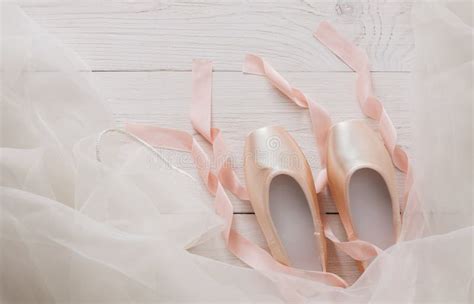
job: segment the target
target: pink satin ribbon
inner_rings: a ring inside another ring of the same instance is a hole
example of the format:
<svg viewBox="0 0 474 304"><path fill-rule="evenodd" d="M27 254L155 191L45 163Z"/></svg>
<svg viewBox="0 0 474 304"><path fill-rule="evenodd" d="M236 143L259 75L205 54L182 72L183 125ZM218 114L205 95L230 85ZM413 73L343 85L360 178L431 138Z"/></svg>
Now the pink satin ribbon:
<svg viewBox="0 0 474 304"><path fill-rule="evenodd" d="M356 88L356 93L359 104L364 114L369 117L379 122L379 129L385 144L392 158L394 165L403 172L407 173L409 166L407 154L397 143L397 134L395 126L389 117L382 104L375 95L373 91L368 60L366 53L355 45L344 38L327 22L323 21L320 24L314 34L317 39L327 47L357 73Z"/></svg>
<svg viewBox="0 0 474 304"><path fill-rule="evenodd" d="M309 109L313 132L315 134L315 138L321 158L322 165L324 168L318 175L316 179L316 188L318 192L322 191L326 184L327 180L327 175L325 170L327 149L326 150L328 133L332 124L331 119L327 111L307 96L300 90L290 85L288 81L269 64L262 58L256 55L248 54L245 59L243 67L243 72L245 73L266 76L274 86L296 104L301 107Z"/></svg>
<svg viewBox="0 0 474 304"><path fill-rule="evenodd" d="M269 253L247 239L232 228L233 207L225 191L226 188L242 200L249 200L245 186L240 182L231 165L229 152L219 129L212 127L211 111L212 93L212 63L205 60L194 60L193 65L193 78L191 120L193 126L212 146L214 160L219 160L215 174L211 169L211 161L197 141L187 132L153 126L130 124L126 126L127 131L156 147L174 149L189 152L192 156L199 173L209 191L215 195L215 211L224 221L224 239L229 250L244 262L268 277L278 285L287 298L300 299L296 286L292 289L288 287L289 282L271 274L275 272L307 279L338 287L347 287L347 283L338 276L332 273L300 270L283 265L275 261ZM395 165L404 172L410 172L408 159L403 149L396 144L397 137L396 130L379 100L373 94L367 57L364 52L338 34L328 23L322 22L314 35L357 73L357 95L361 108L366 115L378 121L383 140L389 151ZM262 58L255 55L248 55L245 60L243 72L266 76L274 86L300 107L309 109L312 125L322 162L322 168L316 180L316 188L319 193L327 185L326 162L327 135L332 123L328 112L300 90L292 86ZM357 260L367 260L383 252L376 246L360 240L341 242L334 234L329 226L325 224L325 235L339 248ZM412 183L411 173L407 176L407 194L410 190Z"/></svg>
<svg viewBox="0 0 474 304"><path fill-rule="evenodd" d="M423 222L421 212L421 203L414 187L414 179L412 166L405 150L397 144L398 136L394 125L379 99L375 96L370 75L370 71L368 57L364 51L338 33L328 22L324 21L319 24L314 34L317 39L326 46L345 63L355 71L357 75L356 84L356 95L362 112L368 117L373 119L378 122L379 130L385 145L390 154L393 164L401 171L406 174L404 194L400 204L401 212L405 215L404 220L405 224L414 225L419 225ZM408 201L410 197L411 206L410 207L413 212L405 213ZM420 230L413 227L412 232ZM411 218L407 218L408 213Z"/></svg>

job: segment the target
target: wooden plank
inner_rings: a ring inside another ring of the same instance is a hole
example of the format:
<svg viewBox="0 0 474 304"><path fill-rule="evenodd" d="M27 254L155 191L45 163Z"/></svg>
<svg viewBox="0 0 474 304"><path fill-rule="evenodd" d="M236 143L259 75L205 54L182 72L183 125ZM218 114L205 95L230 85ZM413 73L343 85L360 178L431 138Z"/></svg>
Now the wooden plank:
<svg viewBox="0 0 474 304"><path fill-rule="evenodd" d="M259 53L272 61L278 70L295 71L349 71L348 67L343 64L311 35L320 20L328 20L334 23L341 32L367 51L374 71L407 71L411 68L413 56L413 42L409 19L412 0L382 1L367 0L359 1L314 0L256 1L218 1L157 1L153 0L133 1L125 0L103 1L68 1L64 3L53 1L31 1L22 1L25 11L39 23L73 49L95 70L189 70L191 59L198 57L212 58L217 64L217 70L236 71L240 70L243 56L249 52Z"/></svg>
<svg viewBox="0 0 474 304"><path fill-rule="evenodd" d="M235 72L215 72L214 76L213 99L213 112L214 126L222 129L223 135L232 152L234 166L238 175L243 180L242 164L243 160L243 148L245 137L250 131L263 126L279 124L283 126L291 133L302 148L315 174L319 169L319 156L311 130L308 112L292 103L273 88L264 78ZM182 129L193 133L188 115L191 89L191 74L187 72L135 72L121 73L95 73L103 94L119 125L128 122L150 123L165 127ZM289 80L327 108L335 122L362 117L354 95L355 74L351 73L292 73L283 73ZM409 146L411 132L407 90L410 75L406 73L373 73L375 88L399 132L401 145ZM173 164L191 172L195 172L190 157L177 152L163 151ZM236 213L252 212L250 205L232 197ZM337 212L328 194L323 193L320 197L326 212ZM404 180L399 175L400 190ZM208 151L209 146L197 137Z"/></svg>
<svg viewBox="0 0 474 304"><path fill-rule="evenodd" d="M328 271L339 275L350 284L354 282L360 276L360 272L355 261L345 254L336 249L332 243L328 241ZM216 238L191 249L190 252L227 263L244 267L248 267L225 248L224 241L220 238ZM257 244L261 247L268 251L268 247L259 227L256 221L255 215L251 214L238 214L234 216L233 227L243 235ZM345 239L345 234L339 219L338 215L327 215L326 218L337 236L342 239Z"/></svg>

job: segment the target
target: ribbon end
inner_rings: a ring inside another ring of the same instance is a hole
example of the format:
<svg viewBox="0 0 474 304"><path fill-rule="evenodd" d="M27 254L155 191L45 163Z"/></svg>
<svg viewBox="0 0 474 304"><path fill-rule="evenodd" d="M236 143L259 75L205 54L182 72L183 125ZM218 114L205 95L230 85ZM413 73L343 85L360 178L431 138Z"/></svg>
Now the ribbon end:
<svg viewBox="0 0 474 304"><path fill-rule="evenodd" d="M248 74L260 75L264 75L264 69L263 60L260 56L253 54L250 53L245 56L244 63L242 69L243 73Z"/></svg>

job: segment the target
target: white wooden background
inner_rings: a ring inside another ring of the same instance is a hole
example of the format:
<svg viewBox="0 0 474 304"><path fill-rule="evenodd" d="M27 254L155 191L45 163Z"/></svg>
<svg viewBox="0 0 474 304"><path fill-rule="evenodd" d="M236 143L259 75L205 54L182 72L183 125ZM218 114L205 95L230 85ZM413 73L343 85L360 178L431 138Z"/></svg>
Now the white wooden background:
<svg viewBox="0 0 474 304"><path fill-rule="evenodd" d="M310 127L308 112L289 102L262 78L240 73L244 54L251 52L262 55L268 60L294 84L326 107L337 121L361 117L354 94L354 73L313 38L312 34L318 22L324 19L331 21L342 33L366 50L371 60L375 89L383 101L399 132L401 144L409 149L410 133L408 97L413 48L410 20L411 1L374 0L346 1L339 0L227 1L190 1L111 0L105 1L46 1L24 2L22 6L31 17L78 53L89 65L101 83L103 94L110 106L118 123L131 122L145 122L192 131L188 116L191 87L191 62L193 58L208 58L215 62L213 101L214 126L221 128L226 139L234 153L236 170L242 178L241 158L245 136L250 131L263 125L282 124L299 142L316 173L319 160ZM249 204L235 199L235 227L245 235L262 246L266 246ZM330 254L329 269L352 283L359 275L358 269L352 260L329 244ZM220 244L210 244L196 248L192 252L234 264L243 265ZM345 237L335 208L327 193L320 196L329 221L341 238Z"/></svg>

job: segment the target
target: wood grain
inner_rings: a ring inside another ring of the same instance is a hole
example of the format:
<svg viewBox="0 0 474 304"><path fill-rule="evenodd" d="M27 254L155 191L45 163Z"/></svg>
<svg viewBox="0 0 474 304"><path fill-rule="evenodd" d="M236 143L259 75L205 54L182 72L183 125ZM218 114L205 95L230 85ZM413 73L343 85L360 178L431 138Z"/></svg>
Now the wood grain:
<svg viewBox="0 0 474 304"><path fill-rule="evenodd" d="M235 72L215 72L213 84L213 112L214 126L222 129L224 137L232 152L234 166L239 176L244 182L242 168L244 139L249 132L259 127L278 124L283 126L291 133L302 148L315 173L319 170L319 156L312 133L308 112L292 103L269 84L264 78ZM124 72L116 73L109 72L95 74L103 89L102 93L111 109L119 125L128 122L150 123L165 127L182 129L193 133L188 114L191 97L191 72ZM324 73L288 72L284 75L295 85L314 98L329 110L335 122L363 117L354 96L354 87L355 75L351 73ZM399 140L403 146L408 147L410 140L410 119L406 88L411 76L405 73L374 73L374 83L376 91L385 105L399 133ZM193 163L189 156L178 153L164 151L171 162L180 168L193 170ZM232 197L235 212L240 213L253 212L249 204ZM328 194L324 192L320 197L326 212L337 212ZM204 147L210 148L198 135L197 137ZM400 190L403 185L403 179L399 176Z"/></svg>
<svg viewBox="0 0 474 304"><path fill-rule="evenodd" d="M329 20L345 35L367 51L374 71L409 71L412 64L413 54L413 43L409 21L411 0L385 1L301 0L213 1L141 1L119 0L99 2L95 1L68 1L61 3L54 1L31 1L23 1L23 8L39 23L77 52L95 70L189 70L191 60L197 57L212 58L217 64L217 69L223 71L239 71L245 54L251 51L260 54L273 62L276 68L283 71L349 71L348 67L343 64L312 36L316 26L321 20Z"/></svg>

